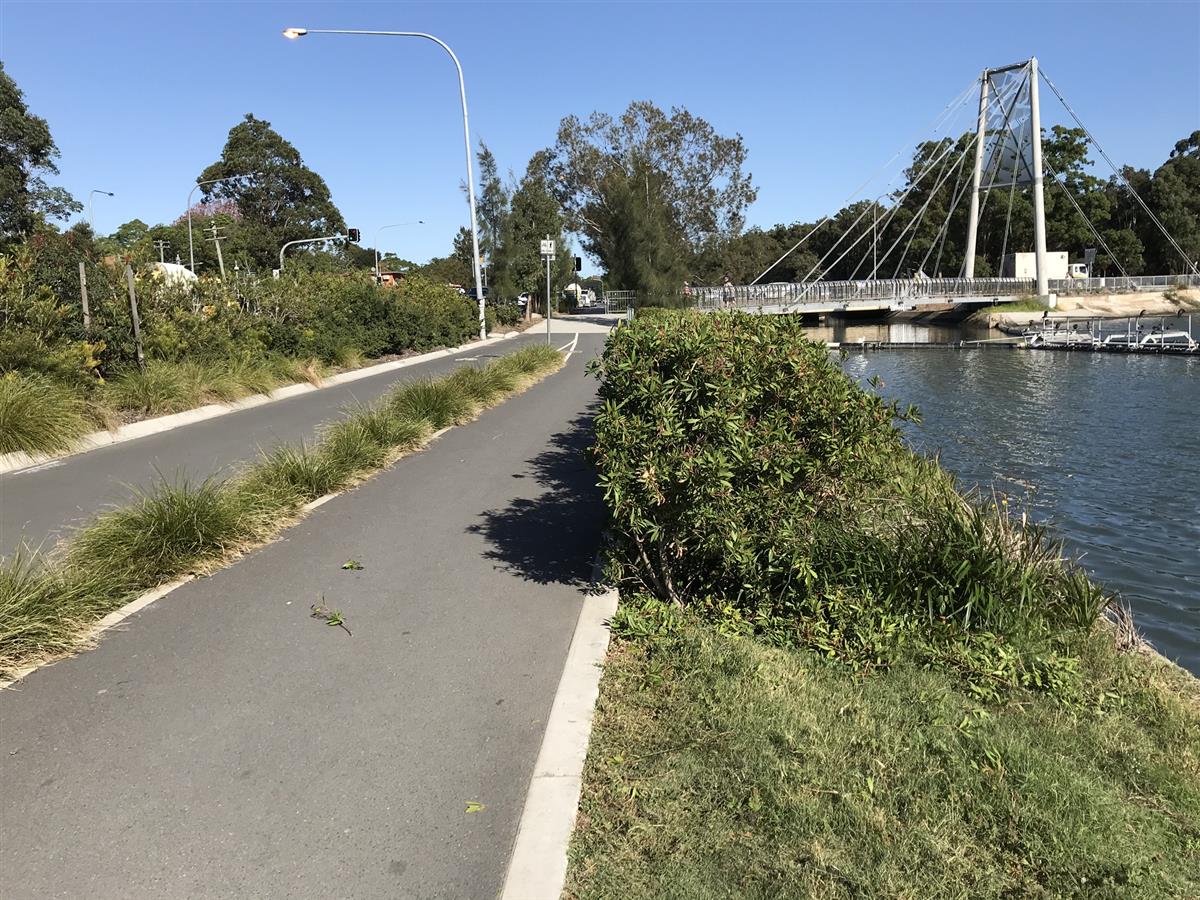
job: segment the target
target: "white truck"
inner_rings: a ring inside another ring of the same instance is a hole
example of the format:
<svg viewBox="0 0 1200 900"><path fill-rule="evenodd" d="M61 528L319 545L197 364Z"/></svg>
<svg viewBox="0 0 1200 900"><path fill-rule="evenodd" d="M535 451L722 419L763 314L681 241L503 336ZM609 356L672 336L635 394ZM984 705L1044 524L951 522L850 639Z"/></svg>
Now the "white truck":
<svg viewBox="0 0 1200 900"><path fill-rule="evenodd" d="M1036 254L1032 252L1007 254L1003 259L1001 270L1001 277L1032 279L1037 277L1036 262ZM1064 279L1068 277L1068 252L1061 252L1046 252L1047 279Z"/></svg>

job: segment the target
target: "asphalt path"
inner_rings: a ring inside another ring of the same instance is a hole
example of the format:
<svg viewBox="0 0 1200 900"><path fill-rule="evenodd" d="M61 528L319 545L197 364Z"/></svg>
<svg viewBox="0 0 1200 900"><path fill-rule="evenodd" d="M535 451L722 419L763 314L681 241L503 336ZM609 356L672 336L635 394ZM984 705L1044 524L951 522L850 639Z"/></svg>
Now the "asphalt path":
<svg viewBox="0 0 1200 900"><path fill-rule="evenodd" d="M483 361L518 349L538 339L533 332L490 345L232 413L124 443L104 447L27 470L0 475L0 557L11 555L20 547L48 549L82 523L106 507L128 501L136 488L145 488L157 480L200 479L228 473L276 445L313 439L320 424L341 418L352 406L372 401L402 381L443 374L471 359Z"/></svg>
<svg viewBox="0 0 1200 900"><path fill-rule="evenodd" d="M274 542L207 578L191 581L108 632L94 649L35 672L0 696L0 897L491 898L500 889L550 706L590 576L603 515L594 476L582 457L595 404L595 384L583 367L601 349L603 334L583 334L566 368L319 508ZM340 610L351 633L309 616L313 602ZM349 558L362 562L361 572L340 569Z"/></svg>

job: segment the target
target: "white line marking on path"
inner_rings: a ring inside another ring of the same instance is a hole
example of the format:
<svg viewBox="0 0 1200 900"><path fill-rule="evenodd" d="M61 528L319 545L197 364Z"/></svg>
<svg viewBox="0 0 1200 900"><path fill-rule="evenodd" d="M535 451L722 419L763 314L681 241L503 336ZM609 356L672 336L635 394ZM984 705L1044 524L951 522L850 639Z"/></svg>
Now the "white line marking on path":
<svg viewBox="0 0 1200 900"><path fill-rule="evenodd" d="M581 792L582 777L603 663L609 641L608 621L617 609L618 595L614 589L602 595L585 597L552 707L542 745L534 769L500 900L558 900L563 890L568 862L568 850Z"/></svg>
<svg viewBox="0 0 1200 900"><path fill-rule="evenodd" d="M31 466L27 468L16 470L10 473L5 473L15 476L26 474L34 473L50 469L64 464L62 460L51 461Z"/></svg>
<svg viewBox="0 0 1200 900"><path fill-rule="evenodd" d="M558 352L561 352L565 349L570 348L567 352L566 356L568 362L570 357L576 350L580 334L580 333L576 331L574 339L569 344L565 344L561 347L557 348Z"/></svg>

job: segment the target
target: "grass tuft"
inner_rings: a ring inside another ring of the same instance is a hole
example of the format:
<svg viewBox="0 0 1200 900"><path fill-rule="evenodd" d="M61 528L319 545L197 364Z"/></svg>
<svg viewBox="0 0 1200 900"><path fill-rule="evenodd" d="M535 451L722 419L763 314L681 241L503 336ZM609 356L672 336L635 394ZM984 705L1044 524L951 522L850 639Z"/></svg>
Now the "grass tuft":
<svg viewBox="0 0 1200 900"><path fill-rule="evenodd" d="M447 379L436 380L426 379L408 383L400 387L390 398L389 407L395 413L413 420L425 420L436 430L464 421L472 415L474 403L463 388Z"/></svg>
<svg viewBox="0 0 1200 900"><path fill-rule="evenodd" d="M57 453L67 451L89 428L84 402L76 391L69 387L39 376L26 376L10 373L0 377L0 453L23 451L27 453Z"/></svg>
<svg viewBox="0 0 1200 900"><path fill-rule="evenodd" d="M102 396L105 402L114 408L135 411L148 415L161 415L179 412L197 405L201 396L201 386L196 379L195 370L189 371L178 365L156 361L148 364L145 370L130 370L114 378L103 387Z"/></svg>
<svg viewBox="0 0 1200 900"><path fill-rule="evenodd" d="M503 357L492 364L497 370L521 376L534 376L561 365L563 358L560 352L546 345L540 344L532 344Z"/></svg>
<svg viewBox="0 0 1200 900"><path fill-rule="evenodd" d="M252 498L226 490L224 482L209 479L194 485L184 480L172 483L163 481L148 490L139 492L133 504L104 513L77 534L69 546L65 558L69 567L93 567L111 574L114 583L123 583L130 589L161 583L246 544L263 534L269 522Z"/></svg>

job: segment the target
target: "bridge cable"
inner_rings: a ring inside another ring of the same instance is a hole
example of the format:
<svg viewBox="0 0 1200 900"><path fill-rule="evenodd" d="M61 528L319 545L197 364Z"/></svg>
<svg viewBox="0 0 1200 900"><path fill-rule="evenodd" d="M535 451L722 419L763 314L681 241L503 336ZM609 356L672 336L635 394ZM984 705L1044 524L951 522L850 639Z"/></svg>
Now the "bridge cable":
<svg viewBox="0 0 1200 900"><path fill-rule="evenodd" d="M935 118L931 134L935 134L949 116L953 116L972 94L975 87L981 83L982 75L973 80L971 84L944 108L942 112ZM842 205L842 208L850 204L861 191L884 172L924 133L923 129L906 141L891 157L852 193ZM815 233L837 214L833 213L825 216L782 255L749 283L755 285L776 266L798 249Z"/></svg>
<svg viewBox="0 0 1200 900"><path fill-rule="evenodd" d="M1200 275L1200 271L1137 192L1130 184L1121 170L1117 167L1048 76L1044 70L1040 70L1041 77L1051 89L1100 154L1113 170L1113 172L1180 255L1186 266L1196 275Z"/></svg>
<svg viewBox="0 0 1200 900"><path fill-rule="evenodd" d="M924 144L934 144L936 148L942 146L943 142L950 141L945 146L941 155L931 158L911 182L901 197L890 207L877 228L876 243L878 239L878 233L885 233L899 211L903 208L903 204L909 193L917 186L939 161L944 159L955 146L954 140L948 138L944 138L938 141L928 141ZM869 279L874 279L881 262L885 261L890 250L894 248L894 244L882 259L875 259ZM855 279L859 270L866 261L866 252L853 271L850 281ZM963 150L964 157L974 144L976 135L971 139ZM902 239L905 232L902 232L898 240ZM944 163L941 171L944 171Z"/></svg>
<svg viewBox="0 0 1200 900"><path fill-rule="evenodd" d="M997 272L1002 274L1004 258L1007 254L1008 241L1011 233L1011 223L1015 192L1018 182L1018 173L1014 171L1009 193L1001 252ZM1023 132L1018 139L1017 150L1017 159L1025 165L1024 155L1025 137ZM1029 82L1028 69L1022 84L1018 89L1018 96Z"/></svg>
<svg viewBox="0 0 1200 900"><path fill-rule="evenodd" d="M967 169L963 168L959 173L945 219L938 233L930 244L929 248L919 267L919 271L924 271L934 247L938 246L938 253L934 267L935 274L940 268L940 263L948 232L948 228L953 215L966 192L970 182L963 179Z"/></svg>
<svg viewBox="0 0 1200 900"><path fill-rule="evenodd" d="M878 235L886 232L898 213L903 207L903 196L901 200L892 205L884 216L882 222L875 225L872 229L874 233L872 244L869 250L875 251L878 246ZM851 274L849 280L856 280L859 270L867 261L868 254L866 250ZM914 188L932 168L931 163L913 179L910 189ZM868 280L874 279L880 263L888 257L886 253L882 260L877 258L873 261L871 273ZM943 142L952 139L944 138L936 142L926 142L926 144L933 143L936 149L943 149ZM939 177L945 169L945 160L939 173ZM954 146L953 140L947 149Z"/></svg>
<svg viewBox="0 0 1200 900"><path fill-rule="evenodd" d="M1065 181L1060 181L1057 173L1050 164L1045 164L1051 175L1051 180L1060 187L1078 214L1105 251L1109 258L1117 267L1125 278L1129 278L1129 275L1090 219L1085 214L1074 197L1066 186Z"/></svg>
<svg viewBox="0 0 1200 900"><path fill-rule="evenodd" d="M1059 181L1059 174L1048 161L1043 160L1044 167L1049 171L1052 181L1058 185L1076 211L1108 256L1125 278L1130 277L1096 227L1080 206L1065 184L1065 176L1063 181ZM1010 134L1017 137L1010 124L1008 126Z"/></svg>
<svg viewBox="0 0 1200 900"><path fill-rule="evenodd" d="M919 211L902 230L895 240L879 261L880 264L885 261L899 244L906 234L917 225L918 225L933 198L938 190L944 182L947 176L945 172L945 164L943 164L943 168L929 195ZM956 168L966 159L967 153L971 150L977 135L962 148ZM870 273L873 280L878 270L878 264ZM954 141L947 146L947 150L954 147ZM897 205L901 206L903 202L903 197ZM895 273L898 274L899 265ZM904 261L902 256L901 263Z"/></svg>
<svg viewBox="0 0 1200 900"><path fill-rule="evenodd" d="M912 182L908 186L897 202L890 210L884 221L885 228L891 218L902 205L904 200L929 171L941 161L953 144L947 146L944 152L928 161ZM820 268L825 261L855 229L858 224L865 216L868 210L865 208L837 239L825 254L813 268L809 270L802 282L807 283L810 276ZM835 266L856 246L866 237L869 231L865 231L862 235L849 246L834 262L830 267ZM886 195L881 194L874 198L876 202ZM823 277L823 273L817 280Z"/></svg>
<svg viewBox="0 0 1200 900"><path fill-rule="evenodd" d="M796 300L801 299L811 287L809 279L833 252L845 237L849 235L860 220L864 217L866 210L864 210L830 249L806 275L802 282L807 285ZM944 158L954 144L949 144L944 152L932 160L921 174L907 188L901 196L893 210L901 206L908 195L930 169ZM866 237L869 232L865 232L851 244L834 262L830 267L835 266L856 246Z"/></svg>
<svg viewBox="0 0 1200 900"><path fill-rule="evenodd" d="M964 151L953 169L946 176L934 185L920 210L905 229L911 227L912 231L902 254L893 273L893 280L897 278L917 234L918 228L934 198L951 173L962 165L968 155Z"/></svg>
<svg viewBox="0 0 1200 900"><path fill-rule="evenodd" d="M1006 111L1001 103L999 87L991 79L989 74L989 82L996 90L989 93L989 107L994 101L1003 114L1001 129L1006 128L1013 137L1018 137L1012 126L1011 119L1013 113L1029 80L1029 74L1028 69L1013 95ZM989 162L990 177L983 200L979 207L977 222L981 224L1001 164L1001 155L997 150ZM963 264L960 268L960 275L965 273L966 260L964 256ZM1013 177L1015 183L1017 175L1015 171ZM1019 144L1023 144L1023 140L1018 138ZM1025 161L1018 156L1022 163Z"/></svg>

